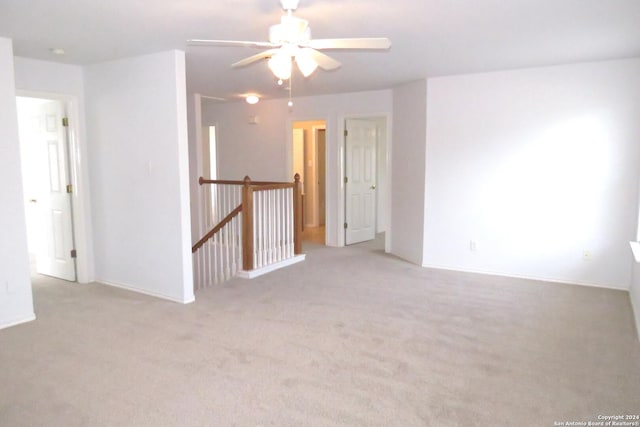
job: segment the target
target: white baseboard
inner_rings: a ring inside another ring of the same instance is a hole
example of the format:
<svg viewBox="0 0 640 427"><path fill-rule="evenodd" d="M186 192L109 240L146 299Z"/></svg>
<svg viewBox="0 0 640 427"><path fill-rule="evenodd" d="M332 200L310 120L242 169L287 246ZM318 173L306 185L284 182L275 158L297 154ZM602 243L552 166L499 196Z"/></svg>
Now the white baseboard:
<svg viewBox="0 0 640 427"><path fill-rule="evenodd" d="M487 275L523 279L571 285L594 287L608 289L625 291L628 292L629 290L628 286L623 285L607 284L596 283L580 281L569 281L564 279L560 279L545 277L531 276L497 272L492 271L480 270L465 269L453 267L428 264L423 264L423 267L437 269L462 272Z"/></svg>
<svg viewBox="0 0 640 427"><path fill-rule="evenodd" d="M12 319L6 322L7 323L0 324L0 330L3 329L15 326L33 321L37 318L36 317L34 313L32 313L24 317Z"/></svg>
<svg viewBox="0 0 640 427"><path fill-rule="evenodd" d="M248 271L239 271L237 276L241 278L251 279L268 273L284 267L292 265L305 260L306 256L305 254L300 254L288 259L260 268Z"/></svg>
<svg viewBox="0 0 640 427"><path fill-rule="evenodd" d="M96 283L102 284L126 290L150 296L178 303L185 304L193 303L196 299L193 297L189 299L185 300L153 291L138 288L131 285L115 282L100 279L96 279Z"/></svg>

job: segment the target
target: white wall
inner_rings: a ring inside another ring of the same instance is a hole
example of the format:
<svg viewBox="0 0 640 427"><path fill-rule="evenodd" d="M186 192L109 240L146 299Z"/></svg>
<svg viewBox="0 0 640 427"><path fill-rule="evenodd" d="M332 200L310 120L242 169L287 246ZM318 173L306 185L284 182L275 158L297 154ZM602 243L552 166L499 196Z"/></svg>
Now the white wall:
<svg viewBox="0 0 640 427"><path fill-rule="evenodd" d="M202 108L202 99L200 94L188 94L187 98L188 130L189 159L190 181L189 183L190 187L191 235L192 243L197 242L201 236L199 231L202 226L200 222L200 203L198 179L200 175L207 175L202 172L203 166L202 152L203 148L202 118L201 114Z"/></svg>
<svg viewBox="0 0 640 427"><path fill-rule="evenodd" d="M628 241L635 238L638 172L640 165L640 59L624 60L428 79L426 194L424 265L464 270L496 273L627 289L630 283L631 257ZM470 251L470 240L477 241L477 252Z"/></svg>
<svg viewBox="0 0 640 427"><path fill-rule="evenodd" d="M56 94L74 95L78 97L81 104L84 96L84 83L83 70L81 66L52 62L20 57L15 57L15 78L16 88L20 90L35 91Z"/></svg>
<svg viewBox="0 0 640 427"><path fill-rule="evenodd" d="M88 66L85 70L87 102L87 124L90 147L93 221L97 280L181 302L193 301L193 290L190 231L187 121L184 52L172 51Z"/></svg>
<svg viewBox="0 0 640 427"><path fill-rule="evenodd" d="M0 197L2 204L0 211L0 288L0 328L9 326L35 319L32 298L28 256L25 214L23 203L23 194L15 92L15 85L12 44L10 39L0 38L0 112L0 159Z"/></svg>
<svg viewBox="0 0 640 427"><path fill-rule="evenodd" d="M425 79L394 88L393 93L393 109L394 119L392 132L391 171L391 233L390 252L415 264L421 264L423 259L424 218L425 200L425 156L427 115L426 110L427 87Z"/></svg>
<svg viewBox="0 0 640 427"><path fill-rule="evenodd" d="M216 125L218 133L219 161L218 178L223 179L242 179L246 174L256 180L292 181L291 171L292 163L292 125L294 121L325 120L327 128L326 135L327 162L326 167L327 179L326 198L328 215L326 219L327 245L338 246L344 244L344 233L342 225L344 216L343 173L344 119L349 117L378 116L390 116L392 109L391 90L308 97L294 98L294 105L290 112L286 99L264 100L253 106L243 102L223 103L209 102L203 107L202 116L204 125ZM248 124L249 116L258 116L259 124Z"/></svg>
<svg viewBox="0 0 640 427"><path fill-rule="evenodd" d="M70 155L76 159L75 167L71 172L74 188L73 198L74 220L74 236L77 253L77 275L79 283L88 283L95 279L91 220L89 172L87 166L88 152L85 121L84 88L84 75L82 67L45 61L15 57L15 72L16 88L21 95L58 99L64 101L68 109L67 113L70 120Z"/></svg>

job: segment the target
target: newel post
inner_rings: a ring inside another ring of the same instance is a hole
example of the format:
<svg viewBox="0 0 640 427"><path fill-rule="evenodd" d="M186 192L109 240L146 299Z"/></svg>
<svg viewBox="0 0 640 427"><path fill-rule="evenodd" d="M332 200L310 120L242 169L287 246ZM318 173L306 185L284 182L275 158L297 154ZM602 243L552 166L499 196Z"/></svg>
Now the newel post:
<svg viewBox="0 0 640 427"><path fill-rule="evenodd" d="M243 264L243 271L249 271L254 269L254 260L253 255L254 251L253 240L253 190L251 186L251 181L249 176L245 176L242 191L242 244L243 252L242 256Z"/></svg>
<svg viewBox="0 0 640 427"><path fill-rule="evenodd" d="M300 181L300 176L297 172L294 177L293 207L294 209L294 255L302 254L302 184Z"/></svg>

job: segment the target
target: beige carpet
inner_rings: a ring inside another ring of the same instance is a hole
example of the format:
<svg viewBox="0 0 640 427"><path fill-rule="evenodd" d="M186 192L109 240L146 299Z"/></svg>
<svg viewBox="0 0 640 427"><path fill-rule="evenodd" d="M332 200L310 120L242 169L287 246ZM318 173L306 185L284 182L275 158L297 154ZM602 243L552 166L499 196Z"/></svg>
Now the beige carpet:
<svg viewBox="0 0 640 427"><path fill-rule="evenodd" d="M308 246L307 261L252 281L236 279L220 287L199 292L195 304L184 306L100 285L76 285L39 277L34 284L37 321L0 331L0 426L322 426L345 425L414 426L553 426L555 421L593 421L600 415L640 413L640 344L636 338L626 292L424 269L383 254L370 245L339 249Z"/></svg>

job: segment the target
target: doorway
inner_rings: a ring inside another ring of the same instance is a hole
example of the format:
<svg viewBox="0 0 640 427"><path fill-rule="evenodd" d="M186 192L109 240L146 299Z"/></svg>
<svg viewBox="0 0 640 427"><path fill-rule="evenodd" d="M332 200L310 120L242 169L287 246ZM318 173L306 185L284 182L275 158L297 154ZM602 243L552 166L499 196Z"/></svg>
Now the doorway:
<svg viewBox="0 0 640 427"><path fill-rule="evenodd" d="M345 155L344 159L345 205L345 230L344 238L347 245L375 240L382 247L386 246L385 232L387 228L388 208L388 167L387 116L373 117L357 117L345 119Z"/></svg>
<svg viewBox="0 0 640 427"><path fill-rule="evenodd" d="M326 229L325 225L326 215L326 122L322 120L293 122L292 168L294 173L298 173L301 177L303 194L303 241L324 245L326 241Z"/></svg>
<svg viewBox="0 0 640 427"><path fill-rule="evenodd" d="M24 188L28 246L32 273L47 275L69 281L77 281L76 260L76 253L74 241L73 216L71 197L74 190L71 181L67 107L65 103L59 100L30 97L16 97L17 106L23 182Z"/></svg>

